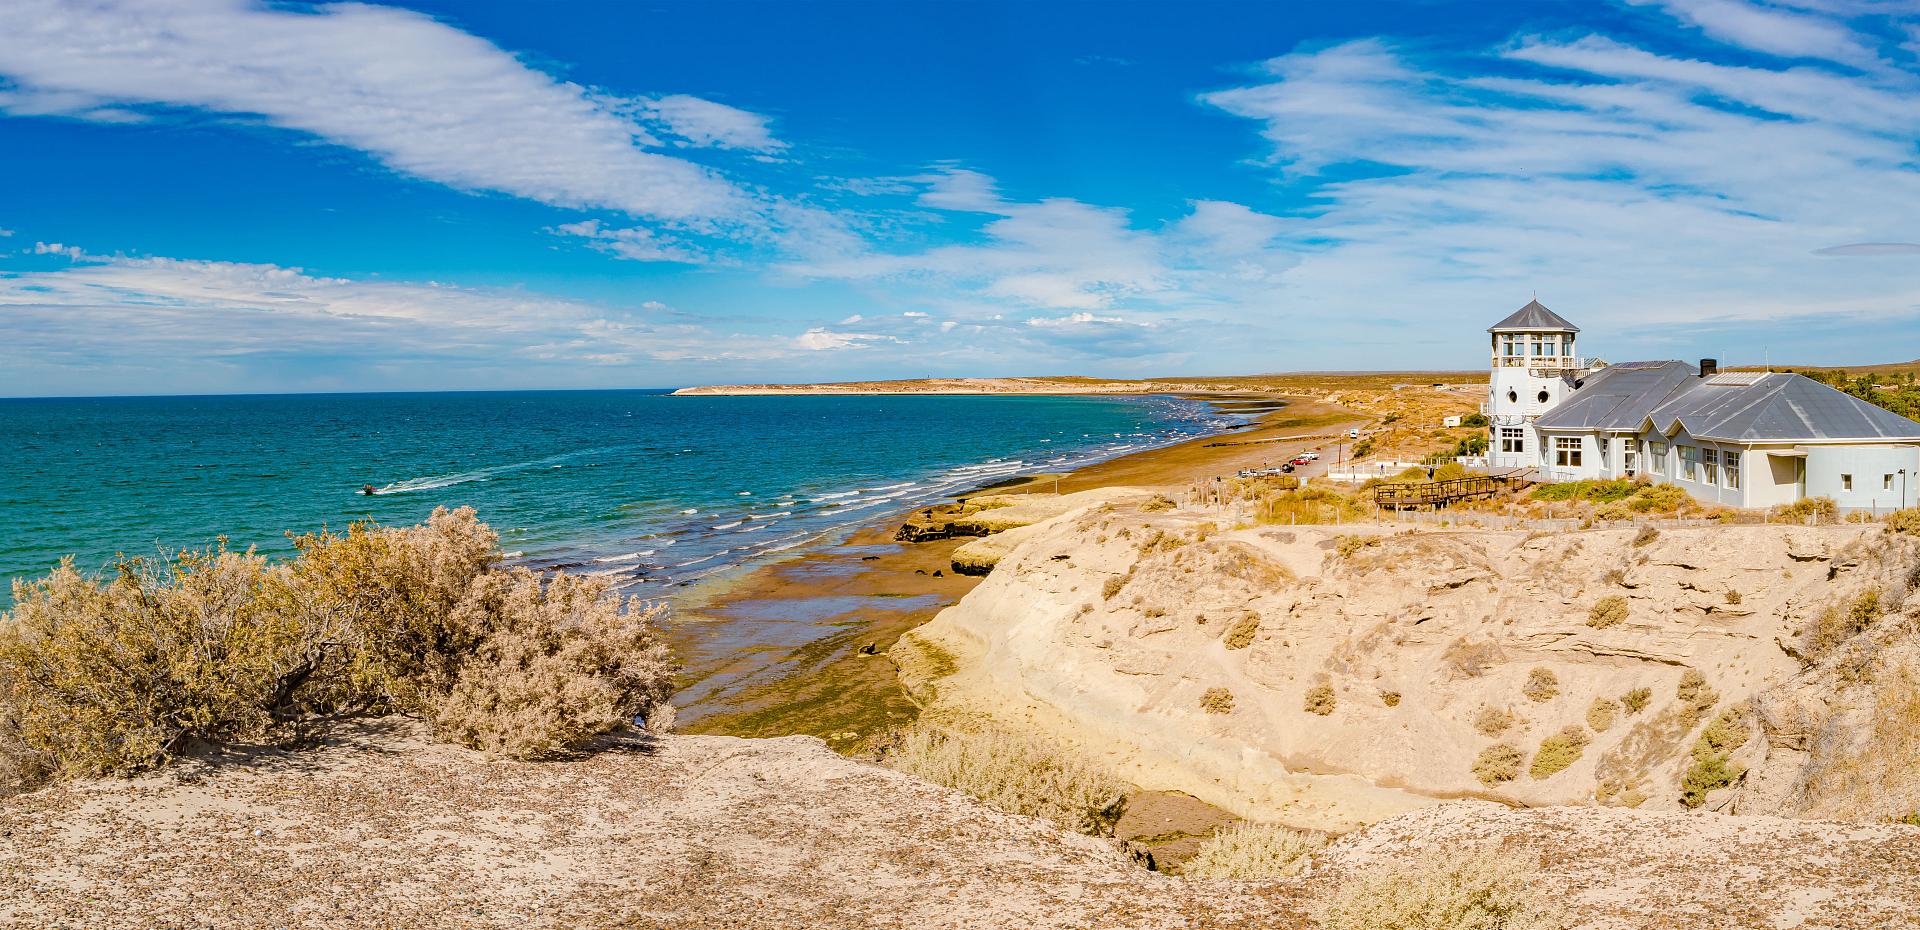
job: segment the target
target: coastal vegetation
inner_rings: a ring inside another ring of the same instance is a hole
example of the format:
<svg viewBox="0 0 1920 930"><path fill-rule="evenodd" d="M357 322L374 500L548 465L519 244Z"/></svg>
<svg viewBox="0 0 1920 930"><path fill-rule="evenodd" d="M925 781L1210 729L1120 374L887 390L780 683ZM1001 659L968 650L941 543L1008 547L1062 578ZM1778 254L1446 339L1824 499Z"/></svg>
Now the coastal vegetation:
<svg viewBox="0 0 1920 930"><path fill-rule="evenodd" d="M224 547L121 562L110 577L83 574L68 560L39 580L14 583L14 607L0 618L0 777L16 789L44 779L131 772L163 765L196 741L298 744L319 724L345 717L397 713L428 721L439 738L514 758L543 758L580 749L595 737L663 706L671 690L672 663L654 628L663 607L618 598L603 580L502 568L496 535L469 509L437 510L424 525L388 529L366 523L294 538L295 557L282 563Z"/></svg>
<svg viewBox="0 0 1920 930"><path fill-rule="evenodd" d="M1313 852L1327 844L1329 838L1323 833L1293 829L1275 824L1241 822L1218 832L1201 844L1193 854L1179 865L1178 872L1188 878L1207 879L1272 880L1299 874L1307 865Z"/></svg>
<svg viewBox="0 0 1920 930"><path fill-rule="evenodd" d="M1317 906L1315 916L1322 930L1565 930L1571 923L1566 909L1543 893L1537 867L1513 855L1464 855L1436 853L1373 870L1340 886L1329 899Z"/></svg>
<svg viewBox="0 0 1920 930"><path fill-rule="evenodd" d="M884 756L885 763L894 769L961 791L1003 811L1046 819L1070 830L1091 835L1110 835L1125 808L1128 786L1103 767L1083 759L1038 736L1016 732L986 722L974 721L946 727L923 723L906 732Z"/></svg>

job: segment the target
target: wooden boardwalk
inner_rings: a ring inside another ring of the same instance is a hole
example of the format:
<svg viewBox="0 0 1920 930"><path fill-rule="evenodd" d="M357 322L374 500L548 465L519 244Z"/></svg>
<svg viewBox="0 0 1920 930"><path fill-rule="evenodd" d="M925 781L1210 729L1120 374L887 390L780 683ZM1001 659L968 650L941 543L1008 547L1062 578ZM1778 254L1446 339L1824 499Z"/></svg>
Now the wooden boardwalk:
<svg viewBox="0 0 1920 930"><path fill-rule="evenodd" d="M1373 492L1375 504L1381 508L1394 510L1443 507L1459 501L1485 499L1527 483L1518 473L1501 475L1468 477L1429 482L1399 482L1376 485Z"/></svg>

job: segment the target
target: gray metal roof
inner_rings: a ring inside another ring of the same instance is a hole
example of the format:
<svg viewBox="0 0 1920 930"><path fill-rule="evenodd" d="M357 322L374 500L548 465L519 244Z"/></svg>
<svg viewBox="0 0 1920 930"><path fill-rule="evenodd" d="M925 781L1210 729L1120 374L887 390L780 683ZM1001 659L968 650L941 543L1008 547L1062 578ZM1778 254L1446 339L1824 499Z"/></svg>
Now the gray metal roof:
<svg viewBox="0 0 1920 930"><path fill-rule="evenodd" d="M1539 428L1549 430L1639 430L1648 425L1666 434L1682 429L1695 438L1744 443L1816 442L1837 440L1920 441L1919 423L1796 374L1770 373L1754 378L1699 378L1695 367L1683 361L1657 363L1633 363L1607 368L1588 376L1571 396L1536 421Z"/></svg>
<svg viewBox="0 0 1920 930"><path fill-rule="evenodd" d="M1578 332L1579 328L1541 304L1535 299L1487 330L1491 333L1524 331L1529 332Z"/></svg>
<svg viewBox="0 0 1920 930"><path fill-rule="evenodd" d="M1698 379L1696 367L1681 361L1627 362L1601 369L1577 381L1579 387L1553 409L1539 418L1536 424L1542 429L1639 431L1651 411Z"/></svg>

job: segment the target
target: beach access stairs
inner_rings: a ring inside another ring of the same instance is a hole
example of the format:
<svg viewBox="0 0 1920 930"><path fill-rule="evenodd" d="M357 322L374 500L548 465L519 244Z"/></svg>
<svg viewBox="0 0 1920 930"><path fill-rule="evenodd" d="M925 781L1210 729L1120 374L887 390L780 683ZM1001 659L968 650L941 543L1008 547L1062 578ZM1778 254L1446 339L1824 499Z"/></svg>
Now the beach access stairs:
<svg viewBox="0 0 1920 930"><path fill-rule="evenodd" d="M1523 471L1494 475L1481 475L1427 482L1393 482L1376 485L1373 490L1374 503L1380 508L1397 510L1430 508L1437 509L1457 502L1490 498L1532 483Z"/></svg>

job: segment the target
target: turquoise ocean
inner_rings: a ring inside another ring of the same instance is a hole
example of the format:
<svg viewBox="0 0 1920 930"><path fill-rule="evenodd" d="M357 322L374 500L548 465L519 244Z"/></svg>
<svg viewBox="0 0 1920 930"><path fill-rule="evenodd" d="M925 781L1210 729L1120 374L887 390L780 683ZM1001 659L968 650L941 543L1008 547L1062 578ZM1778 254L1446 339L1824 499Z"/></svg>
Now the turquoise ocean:
<svg viewBox="0 0 1920 930"><path fill-rule="evenodd" d="M284 535L370 519L388 525L418 523L437 506L472 505L498 532L513 560L529 566L606 574L634 593L651 596L773 554L815 545L895 512L1020 474L1055 471L1229 427L1239 421L1194 401L1158 396L674 396L659 391L571 391L563 392L238 396L0 400L0 576L38 577L68 554L86 571L109 568L118 555L157 555L227 537L231 546L281 555L291 550Z"/></svg>

